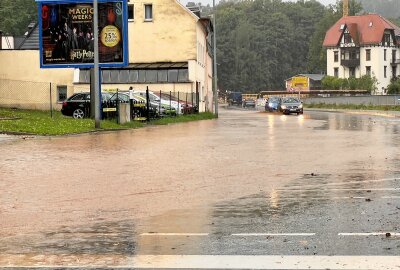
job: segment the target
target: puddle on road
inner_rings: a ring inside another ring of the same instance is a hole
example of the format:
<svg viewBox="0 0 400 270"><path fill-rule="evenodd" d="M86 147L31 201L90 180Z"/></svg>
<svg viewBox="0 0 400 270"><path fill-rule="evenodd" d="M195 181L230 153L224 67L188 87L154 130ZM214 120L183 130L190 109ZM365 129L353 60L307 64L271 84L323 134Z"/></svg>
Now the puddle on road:
<svg viewBox="0 0 400 270"><path fill-rule="evenodd" d="M43 232L36 234L25 234L21 236L4 237L0 239L0 254L30 254L53 255L63 254L72 255L81 255L85 254L94 255L98 254L107 255L117 254L124 255L134 255L137 247L135 226L132 221L122 221L120 222L109 222L97 223L91 226L69 227L61 227L56 231Z"/></svg>

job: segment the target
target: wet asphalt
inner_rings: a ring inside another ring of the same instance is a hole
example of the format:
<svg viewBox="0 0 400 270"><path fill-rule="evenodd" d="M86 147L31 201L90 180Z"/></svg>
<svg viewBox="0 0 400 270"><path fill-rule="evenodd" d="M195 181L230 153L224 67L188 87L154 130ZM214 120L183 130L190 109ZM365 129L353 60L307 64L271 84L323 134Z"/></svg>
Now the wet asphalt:
<svg viewBox="0 0 400 270"><path fill-rule="evenodd" d="M0 266L9 265L35 266L45 264L51 256L91 256L106 261L117 261L122 257L140 255L371 255L396 256L400 255L400 118L351 114L306 111L304 115L282 115L247 110L222 108L218 120L148 128L139 130L59 137L18 139L6 136L0 138Z"/></svg>

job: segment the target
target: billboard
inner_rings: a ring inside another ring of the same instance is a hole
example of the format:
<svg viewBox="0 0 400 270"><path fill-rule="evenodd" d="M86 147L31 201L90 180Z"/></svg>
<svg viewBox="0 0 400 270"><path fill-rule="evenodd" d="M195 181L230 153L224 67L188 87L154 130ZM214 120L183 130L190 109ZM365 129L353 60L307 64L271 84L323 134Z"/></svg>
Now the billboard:
<svg viewBox="0 0 400 270"><path fill-rule="evenodd" d="M297 89L305 90L308 89L309 85L308 84L308 78L306 77L293 77L292 80L292 88Z"/></svg>
<svg viewBox="0 0 400 270"><path fill-rule="evenodd" d="M94 59L94 41L93 26L94 12L92 0L64 0L58 1L38 0L39 14L40 56L41 68L88 68L93 67ZM99 0L98 8L99 26L99 57L100 67L117 67L126 66L128 62L127 13L127 0L111 0L105 1Z"/></svg>

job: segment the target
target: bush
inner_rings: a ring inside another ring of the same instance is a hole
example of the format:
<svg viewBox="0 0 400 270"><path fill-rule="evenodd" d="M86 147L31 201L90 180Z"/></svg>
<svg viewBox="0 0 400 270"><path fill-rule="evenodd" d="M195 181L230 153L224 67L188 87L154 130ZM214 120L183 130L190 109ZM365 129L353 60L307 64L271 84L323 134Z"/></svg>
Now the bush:
<svg viewBox="0 0 400 270"><path fill-rule="evenodd" d="M358 78L351 77L348 79L343 79L330 76L327 76L322 79L322 88L328 90L364 90L373 91L376 89L377 79L370 76L365 75L364 77Z"/></svg>
<svg viewBox="0 0 400 270"><path fill-rule="evenodd" d="M400 77L397 77L392 79L390 85L388 87L388 92L386 93L391 94L400 94Z"/></svg>

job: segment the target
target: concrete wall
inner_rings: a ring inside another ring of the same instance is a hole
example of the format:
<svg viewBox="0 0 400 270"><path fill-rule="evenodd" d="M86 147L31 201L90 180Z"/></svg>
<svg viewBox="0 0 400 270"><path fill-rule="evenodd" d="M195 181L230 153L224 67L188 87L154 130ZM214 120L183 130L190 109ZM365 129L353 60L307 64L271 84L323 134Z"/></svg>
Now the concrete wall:
<svg viewBox="0 0 400 270"><path fill-rule="evenodd" d="M73 69L40 69L39 64L39 51L29 50L0 50L0 106L33 109L39 109L46 110L50 109L50 83L52 92L52 106L57 110L61 105L57 101L57 86L67 86L68 96L74 94L74 86L72 83L73 73Z"/></svg>
<svg viewBox="0 0 400 270"><path fill-rule="evenodd" d="M187 11L185 7L175 0L151 0L147 1L137 0L129 0L129 4L134 4L135 18L129 22L129 53L130 51L129 62L133 63L170 62L184 62L197 59L196 32L196 27L197 17ZM144 16L144 4L153 4L153 21L145 21Z"/></svg>
<svg viewBox="0 0 400 270"><path fill-rule="evenodd" d="M387 95L385 96L362 96L348 97L344 97L312 98L307 98L303 100L305 104L329 104L348 105L350 104L355 105L391 105L389 106L396 105L400 105L400 95Z"/></svg>

